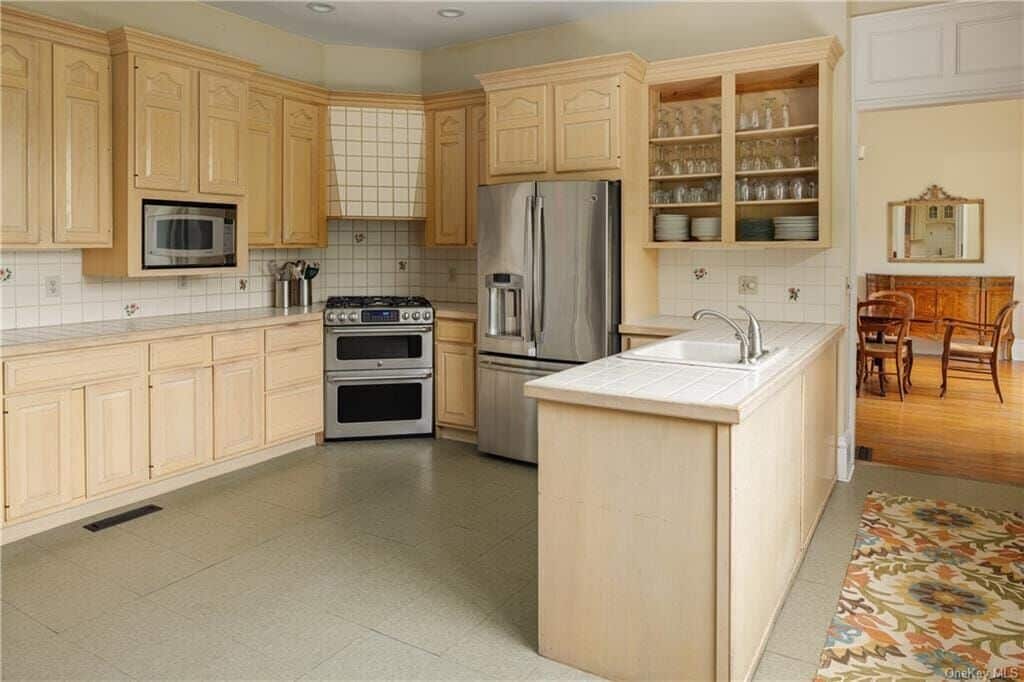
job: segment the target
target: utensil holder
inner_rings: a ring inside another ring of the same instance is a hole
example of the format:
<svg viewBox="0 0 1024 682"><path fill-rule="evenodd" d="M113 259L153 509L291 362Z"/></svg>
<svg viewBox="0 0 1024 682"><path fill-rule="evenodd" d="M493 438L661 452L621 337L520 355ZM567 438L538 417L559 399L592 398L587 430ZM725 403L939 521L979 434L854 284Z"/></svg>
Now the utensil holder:
<svg viewBox="0 0 1024 682"><path fill-rule="evenodd" d="M290 296L289 306L309 307L312 303L312 279L294 279L289 281L289 298Z"/></svg>
<svg viewBox="0 0 1024 682"><path fill-rule="evenodd" d="M287 280L275 280L274 299L274 308L288 308L291 304L291 282Z"/></svg>

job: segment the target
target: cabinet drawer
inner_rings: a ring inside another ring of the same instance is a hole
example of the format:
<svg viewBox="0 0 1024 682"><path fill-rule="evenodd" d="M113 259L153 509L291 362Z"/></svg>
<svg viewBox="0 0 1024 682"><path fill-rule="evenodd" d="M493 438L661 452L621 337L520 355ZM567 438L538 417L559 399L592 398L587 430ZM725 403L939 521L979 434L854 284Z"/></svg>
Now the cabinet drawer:
<svg viewBox="0 0 1024 682"><path fill-rule="evenodd" d="M322 325L318 322L273 327L266 330L266 349L268 353L299 347L313 345L320 345L322 341Z"/></svg>
<svg viewBox="0 0 1024 682"><path fill-rule="evenodd" d="M263 354L264 329L258 329L247 331L213 335L213 360L218 361L228 359L259 355Z"/></svg>
<svg viewBox="0 0 1024 682"><path fill-rule="evenodd" d="M50 389L60 386L74 386L99 381L140 374L145 371L144 344L127 344L112 347L46 354L11 360L4 363L5 393L10 394L42 389Z"/></svg>
<svg viewBox="0 0 1024 682"><path fill-rule="evenodd" d="M150 343L149 352L150 371L154 371L173 368L208 364L211 360L211 337L206 335L175 339Z"/></svg>
<svg viewBox="0 0 1024 682"><path fill-rule="evenodd" d="M464 343L469 344L475 343L475 325L472 321L439 319L438 318L435 329L435 336L437 341L442 342Z"/></svg>
<svg viewBox="0 0 1024 682"><path fill-rule="evenodd" d="M322 380L317 382L280 390L267 394L266 399L266 438L269 443L315 433L323 429L323 388Z"/></svg>
<svg viewBox="0 0 1024 682"><path fill-rule="evenodd" d="M318 345L295 349L272 354L267 357L265 377L265 389L269 391L293 385L319 380L322 374L322 350Z"/></svg>

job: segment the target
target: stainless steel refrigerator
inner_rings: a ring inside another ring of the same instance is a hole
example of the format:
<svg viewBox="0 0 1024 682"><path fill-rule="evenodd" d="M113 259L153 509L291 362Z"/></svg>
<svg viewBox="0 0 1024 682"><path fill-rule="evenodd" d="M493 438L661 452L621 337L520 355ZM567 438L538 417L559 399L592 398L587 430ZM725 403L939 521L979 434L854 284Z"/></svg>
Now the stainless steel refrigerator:
<svg viewBox="0 0 1024 682"><path fill-rule="evenodd" d="M618 329L620 304L619 251L620 214L619 183L607 181L561 181L506 184L478 187L477 264L478 290L478 448L484 452L531 462L537 462L537 411L535 402L522 394L525 382L618 352Z"/></svg>

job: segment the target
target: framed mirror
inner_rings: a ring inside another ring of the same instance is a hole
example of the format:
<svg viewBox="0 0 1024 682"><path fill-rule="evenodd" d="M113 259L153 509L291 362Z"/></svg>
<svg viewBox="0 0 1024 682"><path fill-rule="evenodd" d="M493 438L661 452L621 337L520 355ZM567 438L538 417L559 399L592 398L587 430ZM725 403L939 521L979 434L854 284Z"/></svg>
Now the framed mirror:
<svg viewBox="0 0 1024 682"><path fill-rule="evenodd" d="M888 203L888 262L955 262L974 263L983 261L984 249L984 231L983 200L951 196L942 188L937 185L932 185L916 198Z"/></svg>

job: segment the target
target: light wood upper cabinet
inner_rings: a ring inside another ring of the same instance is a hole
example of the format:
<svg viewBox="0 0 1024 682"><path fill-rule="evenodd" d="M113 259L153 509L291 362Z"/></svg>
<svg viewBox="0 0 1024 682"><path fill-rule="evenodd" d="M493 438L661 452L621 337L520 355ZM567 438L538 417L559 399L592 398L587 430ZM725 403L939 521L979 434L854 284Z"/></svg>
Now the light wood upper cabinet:
<svg viewBox="0 0 1024 682"><path fill-rule="evenodd" d="M469 158L467 172L467 245L475 245L477 238L477 217L478 213L477 194L477 188L486 182L487 174L488 145L487 116L487 108L485 104L470 106L468 110L468 154Z"/></svg>
<svg viewBox="0 0 1024 682"><path fill-rule="evenodd" d="M560 172L610 169L619 167L621 158L619 147L620 77L612 76L554 85L555 171Z"/></svg>
<svg viewBox="0 0 1024 682"><path fill-rule="evenodd" d="M548 87L544 85L531 85L492 92L488 92L489 170L491 175L504 175L524 173L539 173L547 170L548 122Z"/></svg>
<svg viewBox="0 0 1024 682"><path fill-rule="evenodd" d="M276 95L251 90L248 102L247 130L249 221L249 246L273 245L281 240L282 196L282 151L283 133L281 125L282 111L282 98Z"/></svg>
<svg viewBox="0 0 1024 682"><path fill-rule="evenodd" d="M4 245L35 244L52 230L51 167L52 136L51 129L51 43L4 30L0 35L2 42L2 60L0 66L2 93L0 124L2 128L2 163L0 204L0 242Z"/></svg>
<svg viewBox="0 0 1024 682"><path fill-rule="evenodd" d="M439 245L465 245L467 241L467 113L466 107L437 111L433 118L432 158L433 164L432 195L432 243Z"/></svg>
<svg viewBox="0 0 1024 682"><path fill-rule="evenodd" d="M214 366L213 372L214 418L214 459L221 459L241 454L261 447L264 441L264 380L263 376L264 362L263 357L253 357Z"/></svg>
<svg viewBox="0 0 1024 682"><path fill-rule="evenodd" d="M81 389L44 392L7 398L4 402L6 520L11 521L68 504L85 495L83 432L83 397Z"/></svg>
<svg viewBox="0 0 1024 682"><path fill-rule="evenodd" d="M150 454L153 479L210 462L213 458L212 407L212 370L208 366L154 374L150 375Z"/></svg>
<svg viewBox="0 0 1024 682"><path fill-rule="evenodd" d="M195 152L197 148L196 113L193 98L193 70L183 66L138 55L135 59L135 187L140 188L185 191L192 189Z"/></svg>
<svg viewBox="0 0 1024 682"><path fill-rule="evenodd" d="M110 244L112 236L111 66L109 57L62 45L55 45L53 49L53 195L54 241L61 244Z"/></svg>
<svg viewBox="0 0 1024 682"><path fill-rule="evenodd" d="M199 79L199 191L207 193L241 195L246 193L246 164L245 145L248 138L246 124L248 85L240 79L200 71Z"/></svg>
<svg viewBox="0 0 1024 682"><path fill-rule="evenodd" d="M320 107L314 104L285 99L283 108L284 124L283 157L283 227L282 242L289 245L300 244L315 244L319 241L322 228L320 224L321 165L322 161Z"/></svg>
<svg viewBox="0 0 1024 682"><path fill-rule="evenodd" d="M147 395L145 379L141 376L85 387L86 493L91 496L141 484L149 479L149 457Z"/></svg>

